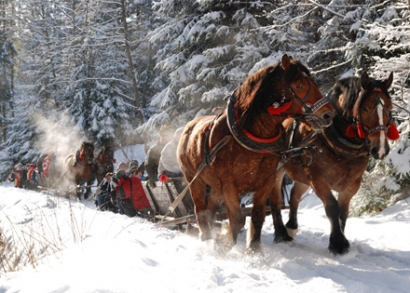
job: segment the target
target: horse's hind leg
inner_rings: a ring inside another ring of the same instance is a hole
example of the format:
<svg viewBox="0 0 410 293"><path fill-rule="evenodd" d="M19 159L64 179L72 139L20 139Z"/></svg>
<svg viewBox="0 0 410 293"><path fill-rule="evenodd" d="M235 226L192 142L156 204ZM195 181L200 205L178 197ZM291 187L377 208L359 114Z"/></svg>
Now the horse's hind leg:
<svg viewBox="0 0 410 293"><path fill-rule="evenodd" d="M210 222L211 214L207 207L207 200L205 194L205 183L198 178L190 185L190 191L192 199L194 203L195 207L194 207L198 225L199 225L200 235L201 240L203 241L211 239L211 227Z"/></svg>
<svg viewBox="0 0 410 293"><path fill-rule="evenodd" d="M284 174L283 169L279 169L276 171L276 175L273 187L269 194L272 215L275 232L274 241L277 243L285 241L292 241L294 238L290 237L285 226L283 222L281 213L282 205L281 186Z"/></svg>
<svg viewBox="0 0 410 293"><path fill-rule="evenodd" d="M298 209L302 196L309 188L309 186L299 182L295 181L290 194L290 199L289 206L290 204L289 215L289 219L285 226L287 227L288 233L291 237L295 237L297 233L298 227L298 222L297 217Z"/></svg>
<svg viewBox="0 0 410 293"><path fill-rule="evenodd" d="M89 197L91 193L91 189L92 181L90 180L91 181L87 181L87 187L85 187L84 199L88 199L88 197Z"/></svg>

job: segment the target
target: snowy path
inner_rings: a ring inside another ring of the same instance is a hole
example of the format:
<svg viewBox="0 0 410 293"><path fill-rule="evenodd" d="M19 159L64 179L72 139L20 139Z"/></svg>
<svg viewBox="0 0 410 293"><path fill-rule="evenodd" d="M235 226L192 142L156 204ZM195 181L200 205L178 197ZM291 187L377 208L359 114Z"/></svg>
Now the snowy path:
<svg viewBox="0 0 410 293"><path fill-rule="evenodd" d="M63 199L56 208L46 207L45 196L32 192L0 187L0 225L6 232L4 215L9 215L17 226L31 226L41 218L50 220L57 214L64 247L60 254L46 257L35 269L28 267L20 272L3 274L0 278L0 293L47 292L61 293L72 292L142 292L148 290L163 292L269 292L283 289L290 292L410 292L410 206L405 200L375 216L348 219L346 233L351 245L350 253L343 256L333 256L327 250L330 229L321 204L315 196L310 196L302 203L299 216L300 230L294 241L289 244L273 244L273 234L272 219L267 216L262 236L263 254L249 255L244 254L246 231L240 233L237 245L225 256L217 255L212 247L212 241L202 242L196 238L165 228L159 228L141 219L133 219L107 212L97 212L90 200L85 208L84 203L70 202L81 231L82 241L74 243L68 202ZM287 220L287 211L283 211L283 217Z"/></svg>

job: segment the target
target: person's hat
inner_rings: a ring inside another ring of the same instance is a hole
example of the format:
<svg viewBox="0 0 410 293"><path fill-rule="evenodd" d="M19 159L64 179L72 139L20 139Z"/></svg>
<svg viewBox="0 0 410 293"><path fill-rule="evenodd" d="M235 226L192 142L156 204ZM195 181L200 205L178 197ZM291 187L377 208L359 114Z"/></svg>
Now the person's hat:
<svg viewBox="0 0 410 293"><path fill-rule="evenodd" d="M139 166L138 162L136 160L132 160L128 163L128 167L130 171L131 172L135 171Z"/></svg>
<svg viewBox="0 0 410 293"><path fill-rule="evenodd" d="M119 170L121 166L125 166L123 167L127 168L127 164L124 162L120 162L117 168L115 169L118 170Z"/></svg>
<svg viewBox="0 0 410 293"><path fill-rule="evenodd" d="M119 170L116 174L116 178L119 180L123 178L123 177L127 177L126 174L127 173L123 170Z"/></svg>

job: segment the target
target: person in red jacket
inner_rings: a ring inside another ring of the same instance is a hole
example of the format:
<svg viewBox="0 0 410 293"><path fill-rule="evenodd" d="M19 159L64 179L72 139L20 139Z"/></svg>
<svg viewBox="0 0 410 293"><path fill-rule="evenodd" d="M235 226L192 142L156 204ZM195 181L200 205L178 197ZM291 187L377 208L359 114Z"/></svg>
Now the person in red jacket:
<svg viewBox="0 0 410 293"><path fill-rule="evenodd" d="M29 163L31 164L26 165L27 173L27 180L26 187L29 189L33 190L37 190L38 186L38 180L36 170L36 165L33 163Z"/></svg>
<svg viewBox="0 0 410 293"><path fill-rule="evenodd" d="M146 196L139 177L137 176L130 176L123 170L119 170L113 178L113 180L117 180L116 192L121 204L125 214L130 217L133 217L137 215L145 218L149 218L155 215L149 201Z"/></svg>
<svg viewBox="0 0 410 293"><path fill-rule="evenodd" d="M9 181L14 182L15 187L18 188L25 188L26 182L26 170L23 165L22 163L18 163L12 170L10 175L8 178Z"/></svg>

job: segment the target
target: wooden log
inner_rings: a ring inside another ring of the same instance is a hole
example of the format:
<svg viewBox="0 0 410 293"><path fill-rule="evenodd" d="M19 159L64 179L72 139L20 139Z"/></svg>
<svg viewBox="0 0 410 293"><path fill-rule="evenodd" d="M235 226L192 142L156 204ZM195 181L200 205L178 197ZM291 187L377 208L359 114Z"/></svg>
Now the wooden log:
<svg viewBox="0 0 410 293"><path fill-rule="evenodd" d="M189 215L184 217L176 218L166 217L163 222L163 216L156 216L156 220L157 219L161 221L156 224L159 226L165 227L168 226L183 224L196 222L196 215Z"/></svg>
<svg viewBox="0 0 410 293"><path fill-rule="evenodd" d="M164 227L189 223L195 223L196 221L196 216L194 213L193 215L189 215L182 217L177 218L167 217L163 220L164 216L158 215L155 218L159 220L161 222L155 223L159 226ZM227 212L224 208L224 210L217 212L215 216L215 220L218 221L222 221L226 219L227 219ZM252 211L252 207L244 207L246 208L241 208L242 213L245 217L250 216ZM266 216L270 215L271 213L271 209L268 205L266 208ZM284 207L285 209L290 207Z"/></svg>

